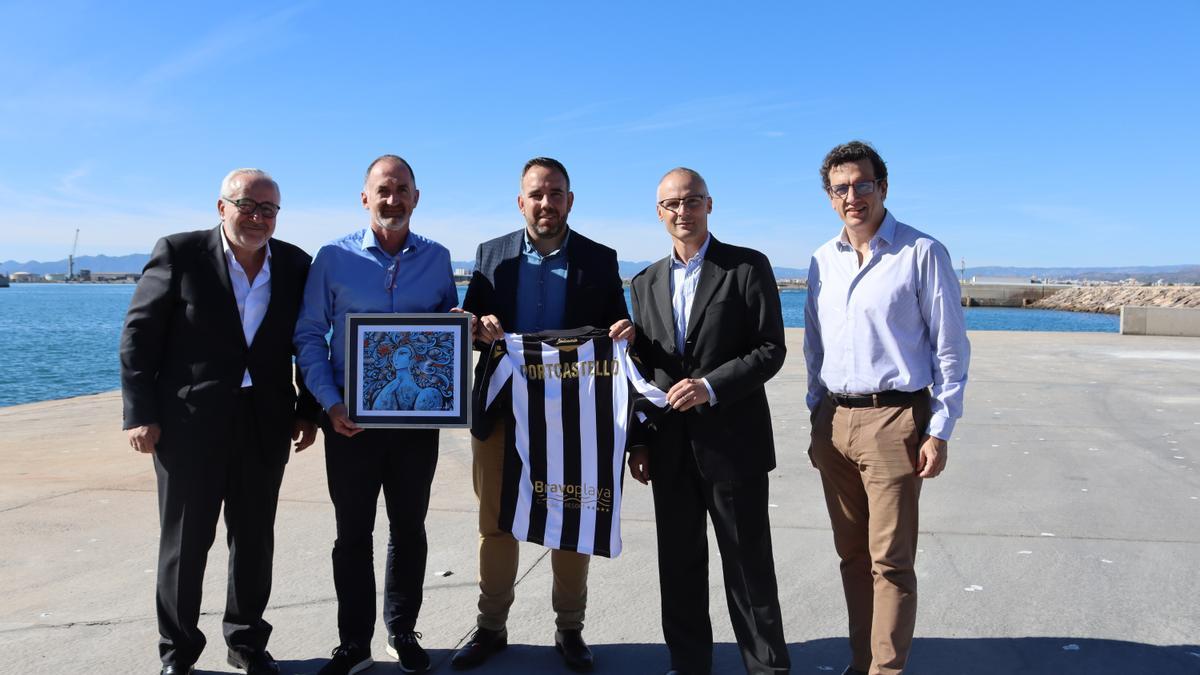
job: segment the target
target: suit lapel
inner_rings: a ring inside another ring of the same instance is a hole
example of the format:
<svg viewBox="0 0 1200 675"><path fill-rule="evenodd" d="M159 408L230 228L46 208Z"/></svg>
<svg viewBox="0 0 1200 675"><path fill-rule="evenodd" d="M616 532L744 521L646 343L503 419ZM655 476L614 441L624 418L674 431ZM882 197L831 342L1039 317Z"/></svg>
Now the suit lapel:
<svg viewBox="0 0 1200 675"><path fill-rule="evenodd" d="M662 324L665 333L671 336L670 345L671 353L675 352L676 339L671 286L671 258L667 257L656 264L651 283L651 293L654 300L654 304L658 309L658 319Z"/></svg>
<svg viewBox="0 0 1200 675"><path fill-rule="evenodd" d="M524 228L512 234L506 242L495 271L495 289L504 289L497 299L501 304L501 310L498 314L505 326L516 318L518 271L520 264L521 247L524 234Z"/></svg>
<svg viewBox="0 0 1200 675"><path fill-rule="evenodd" d="M219 224L212 232L209 238L210 251L209 260L213 268L220 287L219 294L225 307L222 312L228 325L228 329L235 331L243 348L246 348L245 337L234 293L222 242L222 229Z"/></svg>
<svg viewBox="0 0 1200 675"><path fill-rule="evenodd" d="M686 339L691 338L695 335L702 321L706 307L710 302L719 283L722 270L714 259L719 260L721 252L721 244L713 237L710 242L702 263L698 284L688 319Z"/></svg>

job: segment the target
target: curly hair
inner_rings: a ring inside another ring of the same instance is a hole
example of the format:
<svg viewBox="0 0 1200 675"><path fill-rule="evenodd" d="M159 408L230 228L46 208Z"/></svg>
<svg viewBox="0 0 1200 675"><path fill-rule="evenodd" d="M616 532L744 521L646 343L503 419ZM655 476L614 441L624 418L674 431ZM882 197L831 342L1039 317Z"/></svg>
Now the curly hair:
<svg viewBox="0 0 1200 675"><path fill-rule="evenodd" d="M876 150L869 144L863 141L854 140L847 143L836 146L826 155L820 169L822 183L825 190L830 188L829 174L832 169L843 164L854 163L865 160L870 161L876 180L883 180L887 178L887 170L886 165Z"/></svg>

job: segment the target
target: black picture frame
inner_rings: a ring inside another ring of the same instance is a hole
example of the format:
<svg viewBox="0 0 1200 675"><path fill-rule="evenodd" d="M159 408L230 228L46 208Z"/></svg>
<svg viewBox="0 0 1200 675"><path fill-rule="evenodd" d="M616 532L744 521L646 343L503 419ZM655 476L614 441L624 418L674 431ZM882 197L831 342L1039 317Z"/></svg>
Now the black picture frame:
<svg viewBox="0 0 1200 675"><path fill-rule="evenodd" d="M370 314L347 314L346 319L345 397L349 418L363 428L469 428L471 420L471 401L472 353L468 313L374 313Z"/></svg>

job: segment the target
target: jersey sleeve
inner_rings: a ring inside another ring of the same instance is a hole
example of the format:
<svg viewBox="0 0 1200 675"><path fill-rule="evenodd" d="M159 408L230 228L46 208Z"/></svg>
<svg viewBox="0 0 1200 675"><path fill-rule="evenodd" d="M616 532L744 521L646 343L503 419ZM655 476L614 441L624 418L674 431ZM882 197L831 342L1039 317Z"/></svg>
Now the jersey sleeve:
<svg viewBox="0 0 1200 675"><path fill-rule="evenodd" d="M481 387L481 393L483 394L482 409L487 411L513 375L513 368L511 360L508 356L508 345L510 336L506 335L504 340L495 340L487 353L483 377L487 383L487 387Z"/></svg>

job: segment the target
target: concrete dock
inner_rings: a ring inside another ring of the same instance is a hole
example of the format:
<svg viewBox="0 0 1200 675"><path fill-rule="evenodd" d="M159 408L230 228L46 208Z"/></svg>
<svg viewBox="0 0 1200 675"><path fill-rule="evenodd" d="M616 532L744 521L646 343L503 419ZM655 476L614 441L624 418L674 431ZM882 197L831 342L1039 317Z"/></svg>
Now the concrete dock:
<svg viewBox="0 0 1200 675"><path fill-rule="evenodd" d="M965 417L956 429L945 474L923 486L918 635L907 672L921 674L1200 673L1200 339L1101 334L975 332ZM130 451L120 427L118 392L0 409L0 673L158 673L153 594L157 531L155 485L150 459ZM808 430L800 330L788 330L788 364L769 385L780 466L771 476L771 513L785 627L795 673L839 673L848 662L845 613L833 545L817 475L806 458ZM314 673L337 642L330 556L334 527L320 440L289 463L279 507L274 588L267 618L276 627L269 648L287 673ZM596 559L591 568L586 637L595 649L597 673L662 673L669 666L660 628L653 513L649 489L627 479L623 518L625 552L616 560ZM438 672L450 672L448 657L473 628L475 615L476 520L467 431L444 431L429 521L430 550L424 609L418 626ZM554 650L548 558L540 547L522 544L521 576L509 625L511 646L478 672L501 674L566 672ZM198 666L204 673L229 673L219 627L224 599L226 553L221 530L210 555L202 627L210 642ZM714 673L743 672L726 612L714 540L710 593L715 640ZM377 624L372 674L399 672L384 652L385 630ZM385 550L384 527L377 527L376 551Z"/></svg>

